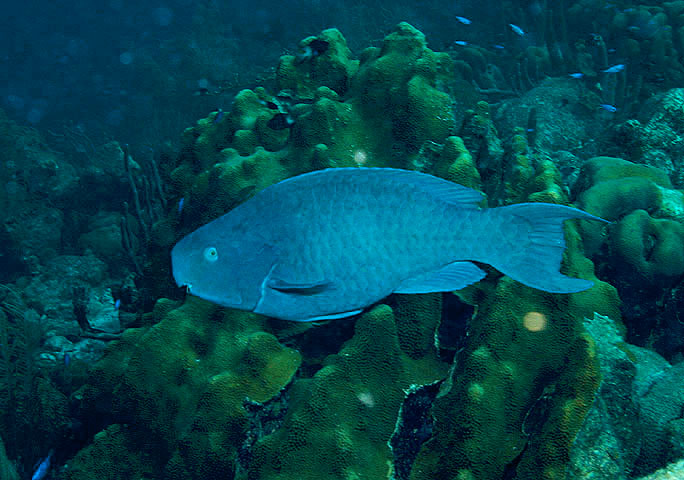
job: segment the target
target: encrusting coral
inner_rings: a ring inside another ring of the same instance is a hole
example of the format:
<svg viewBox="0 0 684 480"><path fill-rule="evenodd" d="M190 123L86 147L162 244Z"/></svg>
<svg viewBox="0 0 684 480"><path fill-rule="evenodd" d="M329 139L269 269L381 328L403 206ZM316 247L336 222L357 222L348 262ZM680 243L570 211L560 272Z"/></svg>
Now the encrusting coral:
<svg viewBox="0 0 684 480"><path fill-rule="evenodd" d="M70 465L69 479L91 478L96 473L100 479L121 478L121 471L164 472L165 478L203 478L207 475L234 471L236 455L244 442L249 420L244 400L261 403L273 399L291 381L301 362L299 353L278 343L274 336L264 331L264 319L249 313L222 310L202 300L190 297L180 306L163 299L158 302L153 313L155 324L151 327L127 330L116 346L112 347L92 372L90 381L81 394L81 405L91 413L108 419L111 425L95 436L93 444L79 452Z"/></svg>
<svg viewBox="0 0 684 480"><path fill-rule="evenodd" d="M682 307L678 284L684 271L684 192L673 187L666 172L658 168L611 157L598 157L585 162L575 187L579 207L614 223L601 226L591 225L587 222L581 224L586 254L591 258L602 258L598 268L602 277L618 288L624 301L622 308L624 320L629 330L627 337L630 341L637 339L639 344L655 345L660 354L668 357L683 348L679 335L662 335L666 325L671 332L678 332L677 311Z"/></svg>

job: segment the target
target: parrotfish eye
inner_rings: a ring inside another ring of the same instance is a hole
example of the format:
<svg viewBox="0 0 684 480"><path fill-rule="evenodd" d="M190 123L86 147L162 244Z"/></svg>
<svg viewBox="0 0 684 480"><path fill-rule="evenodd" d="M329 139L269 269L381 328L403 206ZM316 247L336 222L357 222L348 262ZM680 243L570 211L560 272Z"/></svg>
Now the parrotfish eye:
<svg viewBox="0 0 684 480"><path fill-rule="evenodd" d="M216 248L214 247L206 247L204 251L204 257L207 261L212 262L214 262L218 260L218 252Z"/></svg>

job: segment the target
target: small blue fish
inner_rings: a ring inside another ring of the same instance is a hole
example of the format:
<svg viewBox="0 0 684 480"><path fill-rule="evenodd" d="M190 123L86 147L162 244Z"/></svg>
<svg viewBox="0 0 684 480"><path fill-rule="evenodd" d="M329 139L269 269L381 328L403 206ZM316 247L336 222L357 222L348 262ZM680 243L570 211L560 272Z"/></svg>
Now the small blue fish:
<svg viewBox="0 0 684 480"><path fill-rule="evenodd" d="M520 27L514 24L510 24L509 22L509 25L512 31L516 34L520 36L525 36L525 34L524 30Z"/></svg>
<svg viewBox="0 0 684 480"><path fill-rule="evenodd" d="M505 49L505 46L499 44L495 44L491 46L493 47L493 48L501 50Z"/></svg>
<svg viewBox="0 0 684 480"><path fill-rule="evenodd" d="M65 367L67 367L69 366L71 361L71 357L69 353L67 352L66 351L63 358Z"/></svg>
<svg viewBox="0 0 684 480"><path fill-rule="evenodd" d="M623 64L619 64L612 66L602 71L605 73L617 73L625 69L625 65Z"/></svg>
<svg viewBox="0 0 684 480"><path fill-rule="evenodd" d="M600 104L599 107L609 112L614 113L618 110L617 107L614 106L609 104Z"/></svg>
<svg viewBox="0 0 684 480"><path fill-rule="evenodd" d="M455 16L456 20L465 25L469 25L473 22L471 20L465 17L461 16Z"/></svg>
<svg viewBox="0 0 684 480"><path fill-rule="evenodd" d="M458 40L453 42L456 45L463 46L467 46L469 42L461 40Z"/></svg>
<svg viewBox="0 0 684 480"><path fill-rule="evenodd" d="M181 197L178 203L178 214L181 214L184 206L184 197Z"/></svg>
<svg viewBox="0 0 684 480"><path fill-rule="evenodd" d="M38 465L36 469L31 478L31 480L43 480L46 476L49 471L51 464L51 460L54 453L54 449L51 449L48 454L48 456L43 459Z"/></svg>
<svg viewBox="0 0 684 480"><path fill-rule="evenodd" d="M121 300L119 299L117 299L114 304L114 308L117 310L119 309L121 304Z"/></svg>
<svg viewBox="0 0 684 480"><path fill-rule="evenodd" d="M216 112L213 122L215 124L220 122L224 116L224 112L220 107Z"/></svg>
<svg viewBox="0 0 684 480"><path fill-rule="evenodd" d="M570 77L575 79L579 79L584 77L584 74L580 72L576 72L578 73L573 73L569 74Z"/></svg>

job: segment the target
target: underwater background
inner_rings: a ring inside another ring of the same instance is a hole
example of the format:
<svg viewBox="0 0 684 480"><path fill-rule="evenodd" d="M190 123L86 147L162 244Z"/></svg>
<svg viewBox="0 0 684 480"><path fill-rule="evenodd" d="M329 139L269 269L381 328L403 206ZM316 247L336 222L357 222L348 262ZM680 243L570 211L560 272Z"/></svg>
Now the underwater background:
<svg viewBox="0 0 684 480"><path fill-rule="evenodd" d="M204 0L61 2L36 1L5 4L1 18L0 124L0 480L228 479L245 480L431 480L684 479L684 1L515 0L387 1L378 0L263 2ZM353 317L317 322L292 322L220 307L177 288L171 272L171 249L184 236L238 206L268 186L303 173L334 167L391 167L430 174L485 193L484 208L534 201L573 206L611 222L566 221L563 274L595 282L591 290L557 295L525 286L487 266L485 279L453 293L393 294Z"/></svg>

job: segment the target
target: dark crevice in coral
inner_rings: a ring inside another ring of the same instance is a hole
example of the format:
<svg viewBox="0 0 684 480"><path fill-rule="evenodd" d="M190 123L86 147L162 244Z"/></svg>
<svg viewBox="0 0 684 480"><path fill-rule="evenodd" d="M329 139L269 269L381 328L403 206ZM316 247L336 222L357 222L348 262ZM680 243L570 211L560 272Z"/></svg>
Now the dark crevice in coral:
<svg viewBox="0 0 684 480"><path fill-rule="evenodd" d="M394 480L409 480L412 466L423 443L431 437L433 429L433 419L430 413L431 408L441 385L442 380L431 384L420 386L413 386L407 395L400 409L395 429L389 443L394 457Z"/></svg>
<svg viewBox="0 0 684 480"><path fill-rule="evenodd" d="M265 403L261 403L245 399L243 405L247 413L248 419L248 426L245 438L241 446L238 451L237 458L236 472L247 472L252 459L252 449L257 442L264 437L273 433L282 426L289 406L289 390L290 384L282 390L274 397ZM243 477L239 473L237 477Z"/></svg>
<svg viewBox="0 0 684 480"><path fill-rule="evenodd" d="M271 320L275 328L274 334L283 345L297 350L302 354L303 362L297 373L297 377L311 378L322 366L322 362L328 355L338 352L344 343L353 337L356 316L352 317L319 323L295 323L273 319Z"/></svg>
<svg viewBox="0 0 684 480"><path fill-rule="evenodd" d="M450 363L456 351L464 346L467 337L467 333L470 323L475 311L474 307L464 302L457 296L450 293L443 294L441 321L437 333L437 340L440 351L440 357L442 360Z"/></svg>

